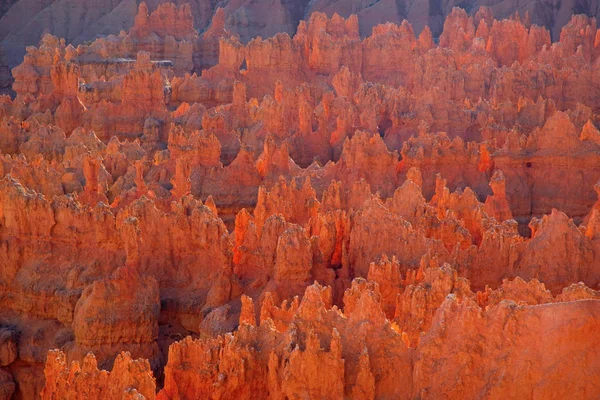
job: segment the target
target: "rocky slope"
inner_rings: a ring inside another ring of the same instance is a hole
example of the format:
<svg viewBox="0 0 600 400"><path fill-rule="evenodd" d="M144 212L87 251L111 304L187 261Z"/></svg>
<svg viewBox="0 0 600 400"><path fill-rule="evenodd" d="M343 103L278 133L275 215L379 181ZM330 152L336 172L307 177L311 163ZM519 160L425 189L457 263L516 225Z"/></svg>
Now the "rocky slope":
<svg viewBox="0 0 600 400"><path fill-rule="evenodd" d="M245 42L227 30L228 8L218 10L209 28L200 35L194 28L195 6L164 4L155 9L142 2L130 30L77 45L47 33L13 70L15 98L0 96L0 398L113 399L458 398L593 398L600 392L600 199L600 97L600 35L593 18L573 16L553 44L550 31L519 19L494 20L491 10L484 7L471 15L456 7L446 19L437 45L429 27L416 34L410 23L378 25L362 40L361 16L339 17L316 12L292 31Z"/></svg>
<svg viewBox="0 0 600 400"><path fill-rule="evenodd" d="M177 0L176 5L190 4L195 22L194 26L200 33L210 29L215 19L224 22L219 30L228 35L237 34L244 43L257 36L268 37L280 32L295 34L299 21L309 19L314 12L323 12L330 17L337 13L346 19L353 14L358 16L360 37L371 36L373 27L388 22L399 24L404 20L409 21L418 35L426 25L430 28L434 37L438 37L442 32L445 19L457 5L472 15L482 6L489 6L496 17L500 19L519 14L524 17L527 27L532 23L548 28L553 40L558 40L562 26L567 24L572 15L583 14L594 17L600 16L600 7L597 1L569 0L529 0L517 2L513 0L467 0L442 2L438 0L312 0L243 1L239 0L216 1L212 0ZM139 1L117 0L94 2L87 0L51 0L42 2L31 0L3 0L0 4L0 54L4 48L6 60L0 55L0 94L8 92L11 79L2 68L12 68L21 62L27 46L36 44L45 32L66 39L68 43L80 44L133 27ZM164 1L150 0L147 6L153 11ZM200 63L198 72L208 65Z"/></svg>

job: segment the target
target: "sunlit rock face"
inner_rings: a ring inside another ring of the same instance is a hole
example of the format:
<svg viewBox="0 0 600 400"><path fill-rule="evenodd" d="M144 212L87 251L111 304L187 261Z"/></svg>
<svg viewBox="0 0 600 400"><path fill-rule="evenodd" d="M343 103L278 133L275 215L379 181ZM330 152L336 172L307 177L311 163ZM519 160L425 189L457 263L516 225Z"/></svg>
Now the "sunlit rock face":
<svg viewBox="0 0 600 400"><path fill-rule="evenodd" d="M536 25L536 3L527 3L528 13L506 19L504 3L472 11L411 7L382 0L374 3L324 2L227 3L214 12L214 3L116 5L88 28L94 39L85 41L76 23L63 37L42 33L13 70L12 96L0 96L0 399L346 399L595 398L600 380L600 103L600 39L595 20L555 10L551 30ZM14 28L4 24L20 1L1 17L0 34Z"/></svg>

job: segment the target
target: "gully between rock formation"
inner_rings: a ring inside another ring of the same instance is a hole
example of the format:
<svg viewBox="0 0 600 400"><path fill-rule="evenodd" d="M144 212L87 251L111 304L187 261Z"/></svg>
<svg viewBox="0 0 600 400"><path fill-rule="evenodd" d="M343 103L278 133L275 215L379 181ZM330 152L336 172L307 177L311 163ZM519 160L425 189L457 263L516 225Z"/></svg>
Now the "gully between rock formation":
<svg viewBox="0 0 600 400"><path fill-rule="evenodd" d="M427 26L416 37L410 23L377 25L364 40L357 16L345 18L315 12L294 31L244 43L225 28L224 10L220 9L201 36L195 29L192 6L163 4L151 13L143 2L131 30L75 46L47 33L13 70L15 99L0 96L0 398L42 399L529 399L556 398L591 399L600 396L600 118L600 33L594 19L579 15L566 24L554 44L548 30L531 24L528 16L495 21L489 8L481 8L473 17L457 7L446 19L437 45Z"/></svg>

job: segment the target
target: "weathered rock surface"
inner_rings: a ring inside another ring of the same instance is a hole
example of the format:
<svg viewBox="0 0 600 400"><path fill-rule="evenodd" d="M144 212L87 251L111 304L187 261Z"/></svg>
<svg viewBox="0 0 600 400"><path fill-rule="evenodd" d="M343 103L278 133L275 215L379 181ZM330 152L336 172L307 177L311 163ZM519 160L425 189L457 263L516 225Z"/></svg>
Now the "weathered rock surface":
<svg viewBox="0 0 600 400"><path fill-rule="evenodd" d="M410 22L418 35L424 30L426 37L439 37L450 24L462 25L456 19L448 18L454 7L461 7L469 12L474 27L462 26L465 42L471 40L483 21L479 34L486 34L496 30L498 26L492 26L494 16L501 19L519 15L527 29L533 24L547 28L549 32L548 39L558 39L571 34L569 45L573 50L582 42L572 37L578 35L578 27L564 34L560 32L574 14L586 14L591 17L600 16L596 3L571 0L555 3L539 0L530 0L516 4L513 0L497 1L453 1L443 4L430 0L409 1L405 0L384 0L367 2L362 0L336 1L240 1L220 3L210 0L195 0L190 2L176 1L176 5L189 4L190 15L162 13L161 21L155 27L180 29L193 16L194 27L204 36L192 44L203 57L195 57L195 72L199 72L215 64L219 38L237 35L246 43L258 36L267 37L280 33L294 34L301 20L308 20L314 13L324 13L330 17L337 15L347 18L356 14L355 30L362 38L371 35L380 24ZM3 65L12 68L20 62L28 46L35 45L43 33L50 33L77 45L136 27L141 20L136 16L138 3L127 1L104 1L100 3L92 3L87 0L81 1L65 0L36 3L30 0L8 0L0 3L0 48L5 47L8 61L3 64L0 49L0 93L12 80ZM501 27L511 36L524 32L516 23ZM153 10L165 6L161 1L149 0L144 10ZM587 30L587 53L594 45L594 31ZM492 51L515 42L511 40L498 40ZM478 13L479 6L489 6L489 12ZM169 51L169 57L179 58L184 55ZM503 54L514 52L506 47ZM154 48L157 40L151 38Z"/></svg>
<svg viewBox="0 0 600 400"><path fill-rule="evenodd" d="M127 399L154 399L156 387L153 375L148 362L142 359L134 360L129 353L123 352L116 357L113 368L110 373L104 370L99 370L96 358L90 353L85 356L82 363L76 362L68 364L64 353L54 350L49 353L44 372L47 380L46 385L41 394L42 399L82 399L86 398Z"/></svg>
<svg viewBox="0 0 600 400"><path fill-rule="evenodd" d="M598 344L600 288L600 119L600 69L600 39L595 20L580 16L548 24L565 26L559 35L536 25L535 3L524 4L527 14L495 21L509 11L501 3L469 13L416 3L409 7L384 1L357 5L352 2L227 2L210 21L215 3L194 2L190 5L113 3L99 20L94 11L73 10L69 17L84 18L61 38L46 33L13 70L15 98L0 96L0 397L43 398L277 399L314 398L337 399L595 397L600 379ZM0 34L13 41L11 25L2 25L15 12L39 14L38 26L60 17L63 1L25 9L19 0L0 19ZM424 17L431 27L406 22ZM565 17L562 5L549 11Z"/></svg>

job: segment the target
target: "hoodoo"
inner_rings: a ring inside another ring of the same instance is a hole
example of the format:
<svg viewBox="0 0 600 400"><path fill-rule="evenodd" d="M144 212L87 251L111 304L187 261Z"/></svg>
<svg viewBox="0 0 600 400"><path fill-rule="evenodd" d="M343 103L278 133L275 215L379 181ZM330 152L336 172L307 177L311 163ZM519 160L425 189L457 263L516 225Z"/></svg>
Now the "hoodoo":
<svg viewBox="0 0 600 400"><path fill-rule="evenodd" d="M0 93L0 157L0 399L221 399L352 399L594 399L600 396L600 37L593 11L566 1L554 6L534 0L514 11L507 2L477 9L468 1L459 3L468 10L421 1L310 1L238 2L142 3L74 1L32 5L18 0L0 4Z"/></svg>

